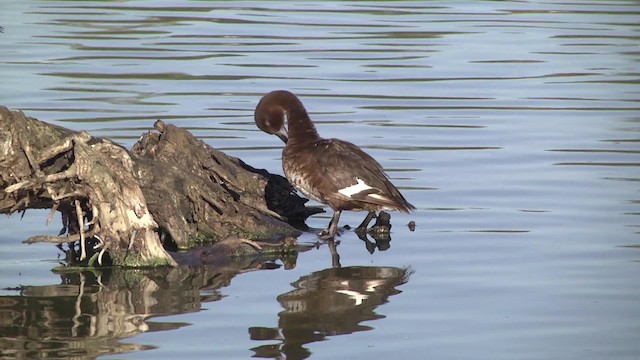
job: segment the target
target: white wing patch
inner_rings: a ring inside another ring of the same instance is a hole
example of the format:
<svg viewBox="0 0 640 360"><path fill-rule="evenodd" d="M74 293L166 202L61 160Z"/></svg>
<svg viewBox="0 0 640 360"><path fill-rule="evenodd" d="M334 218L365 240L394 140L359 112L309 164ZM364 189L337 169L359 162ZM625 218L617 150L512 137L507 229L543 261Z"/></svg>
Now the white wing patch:
<svg viewBox="0 0 640 360"><path fill-rule="evenodd" d="M355 185L352 185L339 190L338 191L339 193L348 197L352 197L353 195L367 190L372 189L372 187L366 184L362 179L358 178L356 178L357 182Z"/></svg>
<svg viewBox="0 0 640 360"><path fill-rule="evenodd" d="M375 199L384 201L388 201L390 200L386 197L378 194L369 194L368 196Z"/></svg>

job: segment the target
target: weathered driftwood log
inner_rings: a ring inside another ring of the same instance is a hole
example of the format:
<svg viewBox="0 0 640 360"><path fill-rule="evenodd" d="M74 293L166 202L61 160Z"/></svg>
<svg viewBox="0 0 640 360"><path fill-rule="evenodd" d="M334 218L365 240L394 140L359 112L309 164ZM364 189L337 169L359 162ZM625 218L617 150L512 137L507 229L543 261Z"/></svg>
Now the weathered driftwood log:
<svg viewBox="0 0 640 360"><path fill-rule="evenodd" d="M263 170L257 170L247 165L239 159L227 155L207 145L185 130L157 120L155 127L159 132L148 132L133 146L133 151L138 157L136 173L151 212L179 248L191 248L194 242L202 238L219 240L235 234L253 240L277 240L287 236L296 236L300 233L288 223L303 223L307 217L322 210L303 206L307 200L299 197L286 179Z"/></svg>
<svg viewBox="0 0 640 360"><path fill-rule="evenodd" d="M79 240L81 245L80 261L87 257L86 237L95 237L99 242L99 261L107 250L116 263L132 266L143 266L176 263L161 245L156 229L157 225L147 208L145 198L133 175L133 164L125 149L107 140L92 138L88 133L75 133L37 121L20 113L0 108L0 181L3 191L0 197L0 213L11 213L32 208L50 208L62 212L63 229L69 236L52 237L48 236L32 238L26 242L68 242Z"/></svg>
<svg viewBox="0 0 640 360"><path fill-rule="evenodd" d="M105 252L109 254L114 264L128 266L176 265L175 261L164 248L161 239L179 248L188 248L203 240L218 240L233 234L252 240L271 240L297 234L297 230L283 220L302 219L321 210L304 208L305 199L297 197L285 180L247 166L239 160L212 149L184 130L158 122L156 127L161 131L145 134L136 145L134 154L107 139L95 138L84 132L79 133L39 121L0 106L0 213L10 214L35 208L51 208L48 223L57 209L62 214L63 228L58 236L41 236L28 239L24 242L80 243L79 258L83 260L92 255L100 262ZM93 246L88 246L87 238L94 239Z"/></svg>

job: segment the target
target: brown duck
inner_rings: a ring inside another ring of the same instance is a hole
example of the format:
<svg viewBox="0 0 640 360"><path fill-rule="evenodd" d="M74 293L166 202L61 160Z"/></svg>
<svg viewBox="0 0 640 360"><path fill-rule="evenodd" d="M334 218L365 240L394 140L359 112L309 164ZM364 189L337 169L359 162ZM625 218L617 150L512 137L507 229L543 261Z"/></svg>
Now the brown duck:
<svg viewBox="0 0 640 360"><path fill-rule="evenodd" d="M376 160L352 143L338 139L325 139L320 137L300 100L293 93L283 90L277 90L264 95L256 107L254 116L257 126L264 132L276 135L286 144L282 155L283 169L286 176L295 187L308 197L330 206L335 212L326 230L320 234L325 238L333 238L337 232L339 219L342 210L365 211L369 212L363 222L358 227L359 231L366 229L378 210L398 210L406 213L415 209L389 180L382 167Z"/></svg>

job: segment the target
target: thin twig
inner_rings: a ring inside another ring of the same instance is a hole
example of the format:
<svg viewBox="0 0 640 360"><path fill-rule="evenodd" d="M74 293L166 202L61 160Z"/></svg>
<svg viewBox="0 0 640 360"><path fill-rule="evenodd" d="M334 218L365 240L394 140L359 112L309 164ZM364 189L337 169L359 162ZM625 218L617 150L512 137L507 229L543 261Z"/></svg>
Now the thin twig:
<svg viewBox="0 0 640 360"><path fill-rule="evenodd" d="M41 170L32 153L29 145L26 145L22 147L23 151L26 156L26 157L36 176L40 176L41 174Z"/></svg>
<svg viewBox="0 0 640 360"><path fill-rule="evenodd" d="M98 259L98 264L102 266L103 265L102 261L103 255L105 252L106 251L106 247L103 247L99 253L98 257L97 261Z"/></svg>
<svg viewBox="0 0 640 360"><path fill-rule="evenodd" d="M84 217L83 212L81 208L79 200L75 200L75 205L78 224L80 236L80 242L81 252L80 261L83 261L86 257L86 247L84 230L83 217Z"/></svg>
<svg viewBox="0 0 640 360"><path fill-rule="evenodd" d="M257 243L253 241L248 239L243 238L239 240L241 241L241 242L249 245L255 249L258 250L262 250L262 247Z"/></svg>
<svg viewBox="0 0 640 360"><path fill-rule="evenodd" d="M53 217L58 208L59 204L60 203L56 201L53 205L49 214L46 221L46 225L48 226L52 220Z"/></svg>
<svg viewBox="0 0 640 360"><path fill-rule="evenodd" d="M55 157L72 149L74 144L71 138L66 138L60 143L50 147L42 151L38 160L38 163L41 164Z"/></svg>
<svg viewBox="0 0 640 360"><path fill-rule="evenodd" d="M27 197L23 197L11 208L9 212L12 213L16 211L21 209L23 206L25 209L28 208L29 202L29 198ZM23 215L24 217L24 212Z"/></svg>
<svg viewBox="0 0 640 360"><path fill-rule="evenodd" d="M88 222L85 225L89 227L90 226L97 224L98 220L99 212L98 208L94 205L92 205L92 219Z"/></svg>
<svg viewBox="0 0 640 360"><path fill-rule="evenodd" d="M35 188L45 183L51 183L62 180L68 179L76 176L75 168L73 165L65 171L36 178L19 182L5 188L6 193L11 193L24 188Z"/></svg>
<svg viewBox="0 0 640 360"><path fill-rule="evenodd" d="M81 132L76 134L69 136L57 144L53 145L42 151L38 160L38 164L42 164L47 161L72 149L78 143L87 143L91 139L91 135L86 132Z"/></svg>
<svg viewBox="0 0 640 360"><path fill-rule="evenodd" d="M128 247L128 251L130 251L132 249L135 239L137 232L138 229L133 229L133 230L130 236Z"/></svg>
<svg viewBox="0 0 640 360"><path fill-rule="evenodd" d="M52 200L57 201L57 200L61 200L66 198L77 197L81 197L85 196L85 194L79 191L75 190L68 193L60 194L53 196L52 195Z"/></svg>
<svg viewBox="0 0 640 360"><path fill-rule="evenodd" d="M133 247L133 244L137 233L137 229L133 229L129 239L128 247L123 260L123 263L125 263L126 259L127 259L130 252Z"/></svg>
<svg viewBox="0 0 640 360"><path fill-rule="evenodd" d="M22 242L26 244L30 244L42 242L55 243L67 243L77 241L80 239L80 234L75 234L68 236L59 236L41 235L30 237ZM96 234L98 229L93 229L85 233L85 237L92 237Z"/></svg>

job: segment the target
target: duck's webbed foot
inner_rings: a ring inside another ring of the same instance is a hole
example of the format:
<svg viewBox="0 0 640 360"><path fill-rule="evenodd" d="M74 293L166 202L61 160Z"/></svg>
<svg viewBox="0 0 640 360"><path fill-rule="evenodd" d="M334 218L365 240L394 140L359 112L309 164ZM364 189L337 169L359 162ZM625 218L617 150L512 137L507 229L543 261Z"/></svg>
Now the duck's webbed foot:
<svg viewBox="0 0 640 360"><path fill-rule="evenodd" d="M345 226L345 228L341 228L336 230L334 234L332 235L328 229L323 230L318 233L318 237L323 240L328 240L333 239L337 236L340 237L346 228Z"/></svg>
<svg viewBox="0 0 640 360"><path fill-rule="evenodd" d="M335 234L333 235L327 230L322 230L319 234L318 232L318 237L323 240L329 240L334 238Z"/></svg>

